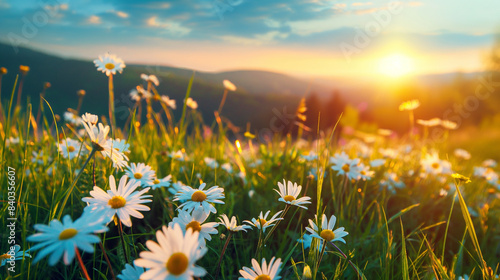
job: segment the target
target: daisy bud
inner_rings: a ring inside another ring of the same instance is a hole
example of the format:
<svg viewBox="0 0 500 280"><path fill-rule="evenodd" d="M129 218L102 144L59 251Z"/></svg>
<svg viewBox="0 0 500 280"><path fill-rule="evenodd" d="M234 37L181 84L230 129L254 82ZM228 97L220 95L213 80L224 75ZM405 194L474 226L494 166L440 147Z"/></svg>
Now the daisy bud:
<svg viewBox="0 0 500 280"><path fill-rule="evenodd" d="M86 91L82 89L78 91L77 94L80 98L81 97L85 96L86 92Z"/></svg>
<svg viewBox="0 0 500 280"><path fill-rule="evenodd" d="M0 75L8 74L6 73L8 72L7 69L5 67L0 67Z"/></svg>
<svg viewBox="0 0 500 280"><path fill-rule="evenodd" d="M30 67L29 66L21 65L20 64L19 71L24 75L25 75L30 71Z"/></svg>

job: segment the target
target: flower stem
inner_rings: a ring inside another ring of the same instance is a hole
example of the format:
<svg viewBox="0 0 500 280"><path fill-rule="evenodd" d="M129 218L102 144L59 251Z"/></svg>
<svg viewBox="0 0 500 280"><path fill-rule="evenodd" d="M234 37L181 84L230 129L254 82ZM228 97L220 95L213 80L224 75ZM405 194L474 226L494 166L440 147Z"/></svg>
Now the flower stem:
<svg viewBox="0 0 500 280"><path fill-rule="evenodd" d="M326 248L326 243L327 245L326 241L323 241L322 250L321 248L319 259L316 265L316 267L314 272L314 276L315 278L317 274L319 269L320 264L322 260L322 258L324 254L324 252Z"/></svg>
<svg viewBox="0 0 500 280"><path fill-rule="evenodd" d="M124 236L123 231L122 224L120 219L117 215L117 220L118 224L119 234L121 241L122 246L124 253L126 263L129 263L129 261L126 249Z"/></svg>
<svg viewBox="0 0 500 280"><path fill-rule="evenodd" d="M101 241L100 240L99 244L101 251L102 251L106 261L110 270L111 275L113 280L116 280L113 269L107 254L105 249Z"/></svg>
<svg viewBox="0 0 500 280"><path fill-rule="evenodd" d="M222 109L225 103L225 101L227 97L228 90L226 88L223 95L223 97L219 106L218 111L217 111L220 116L220 114Z"/></svg>
<svg viewBox="0 0 500 280"><path fill-rule="evenodd" d="M222 260L225 252L229 243L230 240L232 236L232 231L229 231L229 233L223 248L221 253L217 267L215 274L215 280L217 280L219 276L220 269Z"/></svg>
<svg viewBox="0 0 500 280"><path fill-rule="evenodd" d="M290 207L290 204L287 204L280 218L283 218L277 221L268 233L264 239L264 240L257 249L256 256L258 256L258 255L265 244L272 234L279 224L284 218L286 214Z"/></svg>
<svg viewBox="0 0 500 280"><path fill-rule="evenodd" d="M92 279L89 276L87 271L84 265L80 254L76 246L75 248L76 256L78 260L79 265L86 279L88 280Z"/></svg>
<svg viewBox="0 0 500 280"><path fill-rule="evenodd" d="M362 278L358 270L354 264L353 264L351 260L348 260L348 259L347 255L338 247L332 242L329 243L334 246L337 251L347 260L351 266L356 272L358 276L358 279L362 279Z"/></svg>
<svg viewBox="0 0 500 280"><path fill-rule="evenodd" d="M116 126L114 110L114 91L113 80L113 76L111 73L109 76L109 85L108 83L109 89L109 114L110 122L112 129L112 134L114 138Z"/></svg>
<svg viewBox="0 0 500 280"><path fill-rule="evenodd" d="M60 220L66 204L71 194L73 189L77 182L83 172L83 171L89 162L94 156L96 151L97 150L93 147L87 159L77 175L73 181L70 187L67 192L67 193L59 210L59 212L57 216L57 219Z"/></svg>

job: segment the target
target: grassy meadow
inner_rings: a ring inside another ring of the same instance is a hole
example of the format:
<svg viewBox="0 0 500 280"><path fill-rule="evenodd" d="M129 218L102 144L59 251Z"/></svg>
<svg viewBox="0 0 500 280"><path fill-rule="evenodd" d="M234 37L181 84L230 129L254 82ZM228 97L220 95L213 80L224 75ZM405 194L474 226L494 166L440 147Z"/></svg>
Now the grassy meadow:
<svg viewBox="0 0 500 280"><path fill-rule="evenodd" d="M2 105L0 135L1 164L0 223L2 230L0 279L239 279L435 279L499 279L500 251L499 168L479 139L464 136L443 120L427 123L413 120L413 112L420 104L415 100L401 105L402 116L408 116L408 133L398 137L386 130L363 132L338 125L318 132L318 138L303 137L304 125L307 103L296 103L294 119L285 125L294 126L293 135L274 132L271 123L267 134L260 134L249 125L245 131L235 131L230 119L224 118L225 98L230 99L235 86L226 81L214 123L205 123L198 108L205 105L190 99L195 74L185 85L187 102L176 104L156 91L155 79L150 76L137 77L137 89L125 125L117 127L114 117L116 108L109 106L109 114L97 116L87 115L79 109L85 97L85 91L74 97L74 104L63 117L56 116L48 101L38 104L15 102L22 88L24 74L20 74ZM108 92L110 104L114 104L113 77L123 71L118 58L104 58L103 72L107 72L109 84L101 92ZM126 175L129 193L116 194L113 190ZM252 259L269 263L274 256L275 264L257 269ZM128 204L143 205L127 212L114 213ZM15 260L9 263L13 244L20 245ZM427 131L438 128L444 131L437 138ZM236 224L224 221L223 215L236 218ZM323 223L323 214L329 221L334 214L336 223ZM494 137L484 143L499 143ZM106 192L115 194L104 201ZM67 226L69 217L76 225ZM281 191L279 184L290 187ZM252 265L256 274L248 273ZM133 195L142 199L132 202ZM154 263L151 258L163 259ZM133 217L127 221L127 213Z"/></svg>

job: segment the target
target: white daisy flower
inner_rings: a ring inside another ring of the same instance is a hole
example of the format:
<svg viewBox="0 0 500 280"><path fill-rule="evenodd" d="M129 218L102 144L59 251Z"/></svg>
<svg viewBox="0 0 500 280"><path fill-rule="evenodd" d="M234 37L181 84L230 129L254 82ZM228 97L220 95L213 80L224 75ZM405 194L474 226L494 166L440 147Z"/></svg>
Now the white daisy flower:
<svg viewBox="0 0 500 280"><path fill-rule="evenodd" d="M452 174L451 165L448 161L444 160L441 160L436 152L434 152L430 154L426 154L424 158L420 160L420 163L423 169L421 176L425 177L429 174L435 175L446 174Z"/></svg>
<svg viewBox="0 0 500 280"><path fill-rule="evenodd" d="M375 159L370 161L370 166L373 168L379 167L385 164L386 160L384 159Z"/></svg>
<svg viewBox="0 0 500 280"><path fill-rule="evenodd" d="M113 149L121 153L129 153L130 151L129 146L130 148L130 144L126 143L126 140L121 139L117 138L118 139L112 139L111 141L111 145ZM128 161L128 156L127 159Z"/></svg>
<svg viewBox="0 0 500 280"><path fill-rule="evenodd" d="M236 218L237 217L233 216L230 221L226 214L222 214L219 218L220 221L219 224L225 226L227 230L232 232L245 231L245 233L247 229L251 229L251 227L247 225L239 225L238 227Z"/></svg>
<svg viewBox="0 0 500 280"><path fill-rule="evenodd" d="M154 179L156 178L156 174L154 170L152 170L150 166L143 163L137 163L139 164L131 163L129 167L128 165L126 172L125 170L126 175L133 179L134 179L139 182L141 186L153 185Z"/></svg>
<svg viewBox="0 0 500 280"><path fill-rule="evenodd" d="M88 113L83 114L82 116L82 120L88 124L86 125L92 126L96 126L98 122L98 116L87 112Z"/></svg>
<svg viewBox="0 0 500 280"><path fill-rule="evenodd" d="M195 101L190 97L188 98L186 99L188 100L185 100L186 105L192 109L195 110L198 108L198 103Z"/></svg>
<svg viewBox="0 0 500 280"><path fill-rule="evenodd" d="M276 259L273 257L267 265L265 258L262 259L262 263L260 266L256 259L252 259L252 268L244 267L239 271L242 277L237 278L240 280L277 280L282 278L279 275L281 268L281 258Z"/></svg>
<svg viewBox="0 0 500 280"><path fill-rule="evenodd" d="M283 180L283 184L280 182L278 182L279 191L275 189L274 189L280 196L281 197L277 200L283 202L284 202L288 204L297 206L306 209L308 208L302 205L304 204L308 204L312 202L308 201L312 198L305 196L297 199L297 197L300 193L302 186L296 184L298 183L292 183L291 181L285 182L287 181Z"/></svg>
<svg viewBox="0 0 500 280"><path fill-rule="evenodd" d="M98 124L98 126L92 125L91 124L86 122L82 122L87 133L94 147L99 151L103 151L108 144L108 141L107 136L109 132L110 128L109 126L105 126L101 123Z"/></svg>
<svg viewBox="0 0 500 280"><path fill-rule="evenodd" d="M70 138L67 138L58 145L58 149L61 155L65 158L73 159L73 158L77 157L80 150L81 143L78 141L74 140Z"/></svg>
<svg viewBox="0 0 500 280"><path fill-rule="evenodd" d="M112 54L107 53L103 56L99 56L98 59L97 59L93 61L98 71L102 71L104 73L108 76L116 74L116 72L122 73L123 70L126 66L123 60Z"/></svg>
<svg viewBox="0 0 500 280"><path fill-rule="evenodd" d="M223 84L224 88L230 91L236 91L237 88L236 87L233 83L228 80L223 80Z"/></svg>
<svg viewBox="0 0 500 280"><path fill-rule="evenodd" d="M221 168L226 171L226 172L231 174L233 171L233 169L230 163L225 163L221 165Z"/></svg>
<svg viewBox="0 0 500 280"><path fill-rule="evenodd" d="M0 255L0 267L4 266L8 261L12 261L21 260L25 257L31 257L32 256L24 251L20 251L20 246L16 244L16 245L10 247L10 250L4 254Z"/></svg>
<svg viewBox="0 0 500 280"><path fill-rule="evenodd" d="M177 150L179 151L172 152L169 154L169 158L170 157L177 160L181 161L185 161L187 160L187 156L185 152L182 150Z"/></svg>
<svg viewBox="0 0 500 280"><path fill-rule="evenodd" d="M6 146L9 147L7 146L12 145L19 144L20 140L19 137L13 138L15 137L8 137L10 138L6 139Z"/></svg>
<svg viewBox="0 0 500 280"><path fill-rule="evenodd" d="M41 242L30 248L31 251L41 249L34 259L33 264L36 263L46 256L50 254L49 261L49 265L54 266L62 256L65 264L68 265L72 262L75 256L75 248L77 247L85 252L94 253L94 247L92 244L98 243L101 239L93 233L102 233L109 229L103 224L104 217L84 211L81 217L73 222L69 215L62 218L62 223L57 220L51 221L49 225L37 224L33 227L40 232L30 236L26 239L31 242Z"/></svg>
<svg viewBox="0 0 500 280"><path fill-rule="evenodd" d="M154 75L141 74L141 79L145 80L146 82L150 82L154 84L155 86L159 86L159 82L158 78Z"/></svg>
<svg viewBox="0 0 500 280"><path fill-rule="evenodd" d="M465 160L469 160L471 158L471 154L467 151L463 149L455 149L454 151L454 155L458 158L464 159Z"/></svg>
<svg viewBox="0 0 500 280"><path fill-rule="evenodd" d="M348 179L357 179L361 176L360 171L361 171L359 158L354 159L350 159L348 155L344 151L340 154L336 154L334 157L330 158L330 162L334 165L330 168L337 172L337 175L341 176L344 175L348 177Z"/></svg>
<svg viewBox="0 0 500 280"><path fill-rule="evenodd" d="M136 89L132 89L129 93L130 98L136 102L142 99L148 99L152 98L152 94L146 90L141 86L137 86Z"/></svg>
<svg viewBox="0 0 500 280"><path fill-rule="evenodd" d="M303 237L297 240L298 242L303 244L303 248L305 249L310 248L311 244L312 244L313 238L311 234L305 233L301 236ZM320 243L320 247L322 246L324 241L321 238Z"/></svg>
<svg viewBox="0 0 500 280"><path fill-rule="evenodd" d="M260 230L262 229L262 232L265 233L265 230L269 227L274 225L277 221L282 220L284 219L282 218L278 218L278 217L282 212L283 211L279 211L268 220L267 219L267 218L271 211L267 211L263 216L263 212L261 211L258 218L257 219L253 218L252 219L251 221L246 220L244 222L256 227L256 228Z"/></svg>
<svg viewBox="0 0 500 280"><path fill-rule="evenodd" d="M135 265L149 269L141 275L141 279L166 279L191 280L195 277L203 277L207 271L203 268L195 265L195 262L202 258L206 253L208 249L204 248L200 249L198 238L199 233L188 229L184 235L180 225L176 224L172 227L163 226L161 230L157 231L156 235L158 243L150 240L145 243L150 251L144 251L140 253L140 258L134 261Z"/></svg>
<svg viewBox="0 0 500 280"><path fill-rule="evenodd" d="M386 172L384 175L385 178L380 181L380 185L383 186L387 187L391 192L394 192L395 187L400 189L405 187L405 183L400 180L396 173L390 172Z"/></svg>
<svg viewBox="0 0 500 280"><path fill-rule="evenodd" d="M311 150L307 155L302 154L301 157L307 161L312 161L317 160L318 156L315 152Z"/></svg>
<svg viewBox="0 0 500 280"><path fill-rule="evenodd" d="M207 190L202 190L206 187L206 183L202 183L198 189L194 189L189 186L182 186L180 190L175 195L174 201L184 200L185 202L180 205L179 208L184 210L191 211L199 207L202 207L204 212L209 213L216 213L217 211L211 203L224 204L224 203L221 199L225 199L224 193L224 189L217 186L214 186Z"/></svg>
<svg viewBox="0 0 500 280"><path fill-rule="evenodd" d="M399 155L398 151L394 149L389 148L385 149L384 148L380 148L379 151L380 154L384 157L392 159L396 159Z"/></svg>
<svg viewBox="0 0 500 280"><path fill-rule="evenodd" d="M335 230L333 230L336 222L336 218L333 214L329 220L324 213L322 216L321 228L319 228L315 222L310 219L309 220L310 227L306 227L306 230L310 233L312 237L325 240L328 242L340 241L346 243L343 237L348 235L348 232L344 232L344 227L341 227ZM315 215L315 221L317 221L317 215Z"/></svg>
<svg viewBox="0 0 500 280"><path fill-rule="evenodd" d="M132 223L131 216L141 219L145 217L138 211L148 211L151 209L142 203L152 202L148 199L152 195L143 195L151 188L146 188L140 191L136 191L136 188L141 184L137 181L133 180L127 181L128 177L126 175L122 176L119 182L118 189L116 188L116 184L114 176L110 174L109 181L110 190L106 192L97 186L90 192L91 197L82 198L83 201L89 203L88 207L90 212L98 212L103 216L107 218L106 222L110 222L116 214L118 217L125 226L131 227ZM100 210L99 207L103 207Z"/></svg>
<svg viewBox="0 0 500 280"><path fill-rule="evenodd" d="M359 178L363 180L367 180L371 179L374 175L374 171L371 171L369 166L365 166L362 162L359 166L360 171L359 172Z"/></svg>
<svg viewBox="0 0 500 280"><path fill-rule="evenodd" d="M491 159L487 159L482 162L482 166L486 167L490 167L492 168L497 166L497 162L495 160Z"/></svg>
<svg viewBox="0 0 500 280"><path fill-rule="evenodd" d="M129 264L125 264L125 269L122 270L120 275L117 276L118 279L123 280L140 280L141 275L145 272L145 269L141 267L139 267L134 264L133 266Z"/></svg>
<svg viewBox="0 0 500 280"><path fill-rule="evenodd" d="M213 169L219 168L218 167L219 165L215 159L209 157L205 157L204 160L205 164L209 167Z"/></svg>
<svg viewBox="0 0 500 280"><path fill-rule="evenodd" d="M178 181L174 183L173 182L170 188L168 190L171 194L175 195L176 194L181 190L183 186L188 186L186 185L180 181ZM185 201L183 200L178 200L182 203Z"/></svg>
<svg viewBox="0 0 500 280"><path fill-rule="evenodd" d="M171 180L172 176L170 174L162 179L155 178L151 184L150 185L150 186L153 190L157 188L165 187L169 187L171 184Z"/></svg>
<svg viewBox="0 0 500 280"><path fill-rule="evenodd" d="M65 121L75 126L77 126L81 124L82 123L82 119L76 115L71 112L66 111L63 115Z"/></svg>
<svg viewBox="0 0 500 280"><path fill-rule="evenodd" d="M170 97L163 95L161 97L161 101L163 102L169 107L175 110L176 108L176 100L168 98Z"/></svg>
<svg viewBox="0 0 500 280"><path fill-rule="evenodd" d="M169 227L173 227L174 224L179 224L184 233L187 229L191 228L193 232L199 232L199 236L200 246L205 246L206 242L205 240L212 240L210 235L218 233L217 229L218 223L214 222L204 223L210 214L205 212L199 208L194 210L191 215L188 211L180 210L177 218L176 216L169 224Z"/></svg>

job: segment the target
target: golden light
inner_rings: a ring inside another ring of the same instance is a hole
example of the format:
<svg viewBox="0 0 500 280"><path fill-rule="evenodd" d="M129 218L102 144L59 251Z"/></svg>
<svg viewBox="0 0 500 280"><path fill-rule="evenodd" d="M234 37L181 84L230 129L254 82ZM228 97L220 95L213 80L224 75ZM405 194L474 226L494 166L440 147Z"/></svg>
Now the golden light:
<svg viewBox="0 0 500 280"><path fill-rule="evenodd" d="M414 70L414 67L412 59L405 55L401 54L392 54L381 59L378 66L378 71L382 74L391 77L396 78L404 76L410 73Z"/></svg>

